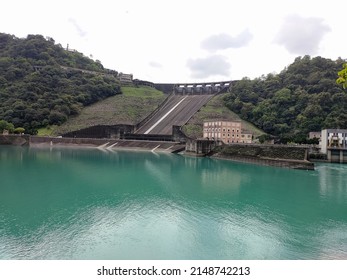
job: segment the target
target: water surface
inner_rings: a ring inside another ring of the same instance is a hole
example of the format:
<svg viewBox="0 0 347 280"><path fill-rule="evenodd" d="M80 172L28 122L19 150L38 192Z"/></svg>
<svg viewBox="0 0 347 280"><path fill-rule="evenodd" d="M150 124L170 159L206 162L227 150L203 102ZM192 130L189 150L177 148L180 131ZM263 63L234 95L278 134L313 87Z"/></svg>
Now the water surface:
<svg viewBox="0 0 347 280"><path fill-rule="evenodd" d="M205 158L194 158L177 155L146 152L102 151L95 149L38 149L0 146L0 259L347 259L347 165L317 164L315 171L303 171L259 166Z"/></svg>

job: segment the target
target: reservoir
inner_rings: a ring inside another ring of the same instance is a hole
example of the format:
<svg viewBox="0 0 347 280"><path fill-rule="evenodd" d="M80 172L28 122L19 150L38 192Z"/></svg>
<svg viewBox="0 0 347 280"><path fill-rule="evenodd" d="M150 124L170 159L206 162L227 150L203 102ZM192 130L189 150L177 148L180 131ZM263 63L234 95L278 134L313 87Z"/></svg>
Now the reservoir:
<svg viewBox="0 0 347 280"><path fill-rule="evenodd" d="M317 163L314 171L304 171L252 165L207 158L197 158L165 153L66 148L28 148L0 146L0 259L159 259L191 260L189 259L347 259L347 165Z"/></svg>

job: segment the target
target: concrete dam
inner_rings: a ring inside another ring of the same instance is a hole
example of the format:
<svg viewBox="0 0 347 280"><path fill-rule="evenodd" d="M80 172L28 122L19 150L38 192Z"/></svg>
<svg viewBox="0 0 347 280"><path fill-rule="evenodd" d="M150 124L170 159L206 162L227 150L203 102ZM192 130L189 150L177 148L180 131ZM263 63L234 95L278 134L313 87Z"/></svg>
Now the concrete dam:
<svg viewBox="0 0 347 280"><path fill-rule="evenodd" d="M184 142L186 137L179 129L188 122L191 117L215 95L219 93L226 92L231 85L231 81L226 82L196 83L186 84L146 84L164 92L167 96L165 100L149 115L144 119L135 125L102 125L94 126L63 134L63 137L84 138L105 138L135 140L166 141Z"/></svg>
<svg viewBox="0 0 347 280"><path fill-rule="evenodd" d="M180 127L187 123L192 116L215 95L230 87L231 83L230 81L223 82L200 83L170 84L155 84L154 86L158 89L170 94L157 110L136 126L137 128L134 134L138 134L172 135L172 127L176 125Z"/></svg>

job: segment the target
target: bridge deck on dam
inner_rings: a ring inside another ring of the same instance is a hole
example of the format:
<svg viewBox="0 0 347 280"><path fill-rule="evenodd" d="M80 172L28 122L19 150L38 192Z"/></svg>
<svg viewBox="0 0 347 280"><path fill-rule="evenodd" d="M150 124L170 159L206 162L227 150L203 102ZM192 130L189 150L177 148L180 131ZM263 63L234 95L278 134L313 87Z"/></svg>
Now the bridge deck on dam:
<svg viewBox="0 0 347 280"><path fill-rule="evenodd" d="M161 107L155 115L146 123L139 128L136 132L136 134L151 134L172 135L172 125L182 126L204 105L215 95L178 95L172 94Z"/></svg>

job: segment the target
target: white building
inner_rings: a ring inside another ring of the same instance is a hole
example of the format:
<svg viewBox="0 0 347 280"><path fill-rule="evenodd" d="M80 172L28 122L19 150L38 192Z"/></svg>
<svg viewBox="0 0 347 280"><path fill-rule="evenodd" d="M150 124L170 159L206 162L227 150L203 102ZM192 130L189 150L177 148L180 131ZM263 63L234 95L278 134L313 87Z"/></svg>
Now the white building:
<svg viewBox="0 0 347 280"><path fill-rule="evenodd" d="M321 153L327 154L328 161L333 162L347 163L347 129L324 129L321 133Z"/></svg>
<svg viewBox="0 0 347 280"><path fill-rule="evenodd" d="M321 152L326 154L328 149L331 148L336 148L343 149L347 150L347 129L323 129L321 133Z"/></svg>

